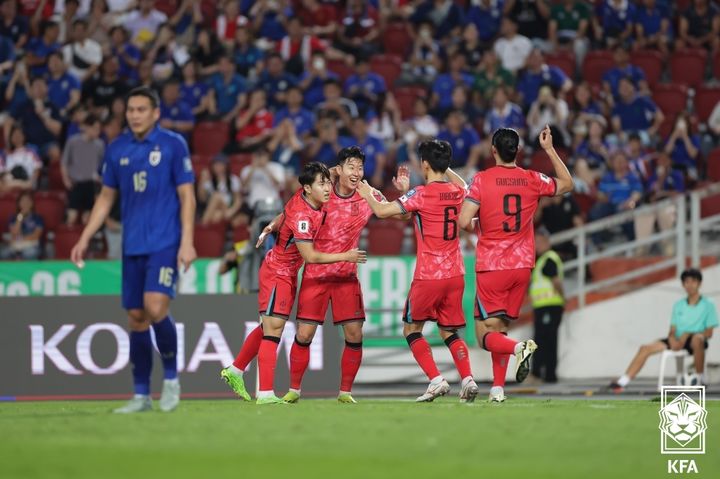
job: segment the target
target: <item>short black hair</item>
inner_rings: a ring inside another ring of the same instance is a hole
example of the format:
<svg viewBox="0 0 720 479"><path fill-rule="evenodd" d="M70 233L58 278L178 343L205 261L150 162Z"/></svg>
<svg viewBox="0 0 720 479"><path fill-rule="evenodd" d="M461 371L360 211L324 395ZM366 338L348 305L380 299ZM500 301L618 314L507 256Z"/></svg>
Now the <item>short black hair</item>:
<svg viewBox="0 0 720 479"><path fill-rule="evenodd" d="M418 153L421 161L426 161L430 166L432 170L438 173L444 173L450 166L452 158L452 147L448 141L434 139L436 140L428 140L421 142L418 148Z"/></svg>
<svg viewBox="0 0 720 479"><path fill-rule="evenodd" d="M323 86L334 85L338 87L338 88L342 88L342 86L340 82L337 79L333 78L328 78L323 82Z"/></svg>
<svg viewBox="0 0 720 479"><path fill-rule="evenodd" d="M59 27L59 24L53 21L48 20L41 22L40 29L40 37L44 36L47 31L51 28L55 27Z"/></svg>
<svg viewBox="0 0 720 479"><path fill-rule="evenodd" d="M141 86L133 89L129 92L126 98L126 107L130 98L139 96L144 97L150 100L153 109L158 108L160 104L160 100L157 92L153 89L149 87L145 86Z"/></svg>
<svg viewBox="0 0 720 479"><path fill-rule="evenodd" d="M363 166L365 162L365 155L363 151L358 145L343 148L338 152L337 157L337 165L341 166L348 160L352 158L358 159L362 162Z"/></svg>
<svg viewBox="0 0 720 479"><path fill-rule="evenodd" d="M73 28L79 25L83 25L86 29L89 27L89 21L84 18L76 18L72 23Z"/></svg>
<svg viewBox="0 0 720 479"><path fill-rule="evenodd" d="M501 128L496 130L492 137L492 144L496 149L502 161L506 163L512 163L516 158L519 149L520 137L516 130L509 128Z"/></svg>
<svg viewBox="0 0 720 479"><path fill-rule="evenodd" d="M94 114L90 113L92 114L88 114L82 122L83 126L92 126L98 123L100 123L100 118Z"/></svg>
<svg viewBox="0 0 720 479"><path fill-rule="evenodd" d="M303 186L310 186L316 179L317 175L321 175L321 177L325 179L330 180L330 173L328 169L324 164L317 162L311 162L306 164L301 173L299 177L299 183Z"/></svg>
<svg viewBox="0 0 720 479"><path fill-rule="evenodd" d="M56 57L60 59L64 64L64 58L63 54L61 50L54 50L47 55L47 59L49 62L50 57Z"/></svg>
<svg viewBox="0 0 720 479"><path fill-rule="evenodd" d="M695 279L699 282L702 282L702 274L700 270L694 268L690 268L683 271L680 277L682 283L683 282L688 278L692 278Z"/></svg>

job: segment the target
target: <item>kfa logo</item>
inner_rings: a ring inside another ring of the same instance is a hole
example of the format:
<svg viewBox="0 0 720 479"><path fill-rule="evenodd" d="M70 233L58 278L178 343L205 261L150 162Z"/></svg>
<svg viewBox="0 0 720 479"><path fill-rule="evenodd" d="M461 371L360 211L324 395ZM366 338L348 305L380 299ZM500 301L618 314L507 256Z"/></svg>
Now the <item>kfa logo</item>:
<svg viewBox="0 0 720 479"><path fill-rule="evenodd" d="M659 413L660 418L661 454L705 454L705 433L707 429L707 412L705 408L705 386L663 386L661 390L661 407ZM700 473L695 460L683 459L679 460L668 460L667 473Z"/></svg>

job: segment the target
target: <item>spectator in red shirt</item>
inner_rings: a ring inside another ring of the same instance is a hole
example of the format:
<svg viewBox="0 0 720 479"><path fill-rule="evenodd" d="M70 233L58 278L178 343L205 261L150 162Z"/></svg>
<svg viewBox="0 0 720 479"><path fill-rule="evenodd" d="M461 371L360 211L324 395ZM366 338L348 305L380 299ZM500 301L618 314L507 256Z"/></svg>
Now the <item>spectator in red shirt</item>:
<svg viewBox="0 0 720 479"><path fill-rule="evenodd" d="M306 26L306 32L312 35L322 38L330 38L334 36L338 27L338 13L335 5L325 3L321 3L317 0L301 0L295 10L295 15L302 20L302 24Z"/></svg>
<svg viewBox="0 0 720 479"><path fill-rule="evenodd" d="M256 89L250 95L249 104L248 108L241 112L236 121L236 137L237 149L241 151L251 150L267 142L271 135L273 123L273 114L267 108L267 103L266 92L261 89Z"/></svg>
<svg viewBox="0 0 720 479"><path fill-rule="evenodd" d="M303 25L300 19L296 17L293 17L288 20L287 27L288 34L278 43L277 50L286 62L286 71L296 76L300 76L311 59L314 52L325 52L328 59L344 59L352 64L352 57L349 58L342 53L333 48L328 46L325 42L314 36L305 34Z"/></svg>
<svg viewBox="0 0 720 479"><path fill-rule="evenodd" d="M338 36L338 48L353 55L374 53L377 49L376 41L379 35L379 23L377 10L368 3L362 0L349 0L347 4L347 9L339 29Z"/></svg>
<svg viewBox="0 0 720 479"><path fill-rule="evenodd" d="M235 32L238 26L244 26L248 24L248 19L245 17L240 15L239 3L236 1L226 1L221 14L219 14L215 21L214 29L220 41L228 45L232 44L235 37Z"/></svg>

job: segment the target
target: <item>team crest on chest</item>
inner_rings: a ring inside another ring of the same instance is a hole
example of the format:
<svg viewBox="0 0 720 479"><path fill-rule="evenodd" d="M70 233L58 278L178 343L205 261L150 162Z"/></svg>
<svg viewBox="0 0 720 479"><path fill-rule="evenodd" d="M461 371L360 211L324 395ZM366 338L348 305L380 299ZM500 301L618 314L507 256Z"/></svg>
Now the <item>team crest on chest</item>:
<svg viewBox="0 0 720 479"><path fill-rule="evenodd" d="M357 202L353 202L351 206L351 212L350 212L352 216L356 216L360 214L360 210L359 205Z"/></svg>
<svg viewBox="0 0 720 479"><path fill-rule="evenodd" d="M149 162L152 167L156 166L160 163L161 159L161 153L160 148L156 146L154 150L150 153L149 158Z"/></svg>

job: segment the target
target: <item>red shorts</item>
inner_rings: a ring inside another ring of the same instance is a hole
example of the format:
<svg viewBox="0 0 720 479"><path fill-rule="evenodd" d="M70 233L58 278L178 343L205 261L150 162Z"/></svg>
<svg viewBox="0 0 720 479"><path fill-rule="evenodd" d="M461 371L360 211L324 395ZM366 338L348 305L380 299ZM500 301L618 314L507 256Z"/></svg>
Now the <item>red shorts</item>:
<svg viewBox="0 0 720 479"><path fill-rule="evenodd" d="M284 276L276 274L267 267L264 261L260 268L258 277L259 283L259 292L258 296L259 310L260 315L276 317L286 319L290 316L295 300L297 285L297 277Z"/></svg>
<svg viewBox="0 0 720 479"><path fill-rule="evenodd" d="M430 321L437 321L439 327L446 329L454 329L463 328L466 324L462 307L462 301L464 290L464 276L458 276L452 278L433 280L413 280L403 314L403 321L408 323Z"/></svg>
<svg viewBox="0 0 720 479"><path fill-rule="evenodd" d="M341 279L303 278L300 289L297 316L297 321L307 321L322 324L325 320L329 303L332 303L333 324L351 321L365 320L365 313L362 293L360 284L357 278L353 278Z"/></svg>
<svg viewBox="0 0 720 479"><path fill-rule="evenodd" d="M494 316L510 320L518 319L521 307L524 301L531 279L531 269L527 268L520 269L489 271L476 272L476 286L475 319L484 320Z"/></svg>

